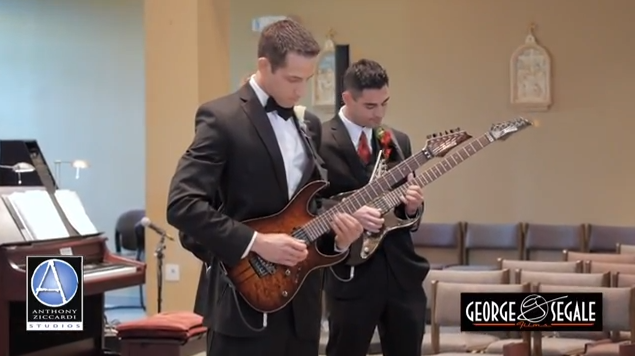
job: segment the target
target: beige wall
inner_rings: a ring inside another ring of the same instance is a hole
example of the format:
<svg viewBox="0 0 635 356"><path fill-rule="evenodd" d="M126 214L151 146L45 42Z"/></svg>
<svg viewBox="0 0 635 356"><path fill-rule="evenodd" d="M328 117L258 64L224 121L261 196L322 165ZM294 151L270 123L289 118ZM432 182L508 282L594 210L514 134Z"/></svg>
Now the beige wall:
<svg viewBox="0 0 635 356"><path fill-rule="evenodd" d="M541 127L529 129L503 143L497 143L427 188L427 221L466 221L489 222L534 221L548 223L577 223L632 224L632 196L635 191L631 182L635 170L628 145L635 125L632 116L632 85L635 81L635 70L631 64L635 51L629 47L635 27L630 14L635 13L635 2L627 0L598 1L594 0L538 0L525 2L502 0L391 1L389 6L384 2L333 1L233 0L231 4L230 39L231 83L210 79L217 90L192 92L192 81L204 86L207 81L190 71L163 83L154 82L148 67L148 164L147 204L153 220L164 221L166 188L176 160L192 137L194 105L222 91L220 82L234 89L244 75L254 69L256 34L250 33L250 20L257 15L297 14L321 40L330 26L338 32L337 41L351 45L353 59L366 57L378 60L387 68L391 77L391 103L387 123L408 132L415 148L422 146L428 133L459 126L476 135L483 133L491 123L510 119L517 113L509 107L509 56L524 40L529 22L538 23L537 37L552 53L554 65L554 106L550 112L533 116L541 120ZM168 259L179 262L188 273L181 282L166 285L166 306L171 309L191 309L198 269L194 259L174 248L169 252ZM208 41L201 41L200 53L214 49L217 53L199 66L199 71L217 64L215 57L227 54ZM157 113L159 96L150 97L152 90L164 92L165 108L171 115ZM150 87L178 82L187 89L179 93ZM160 147L160 137L170 138L174 144L169 147ZM197 51L188 46L186 54L194 56ZM156 60L148 50L148 63ZM173 70L186 69L179 64ZM207 23L207 32L214 25ZM174 99L186 95L188 99Z"/></svg>

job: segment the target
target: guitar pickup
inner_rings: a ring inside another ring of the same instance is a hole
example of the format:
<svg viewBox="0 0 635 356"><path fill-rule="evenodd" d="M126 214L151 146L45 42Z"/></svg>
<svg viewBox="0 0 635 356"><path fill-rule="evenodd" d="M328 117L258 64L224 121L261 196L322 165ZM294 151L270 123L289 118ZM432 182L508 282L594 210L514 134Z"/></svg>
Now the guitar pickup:
<svg viewBox="0 0 635 356"><path fill-rule="evenodd" d="M255 256L249 259L250 264L256 273L261 278L271 274L275 273L276 267L275 265L263 259L259 256Z"/></svg>

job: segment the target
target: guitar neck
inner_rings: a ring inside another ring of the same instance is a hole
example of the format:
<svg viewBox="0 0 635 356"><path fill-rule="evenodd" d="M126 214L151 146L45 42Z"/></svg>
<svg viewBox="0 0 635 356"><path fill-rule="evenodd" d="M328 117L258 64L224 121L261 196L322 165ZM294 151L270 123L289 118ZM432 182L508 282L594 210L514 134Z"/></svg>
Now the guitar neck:
<svg viewBox="0 0 635 356"><path fill-rule="evenodd" d="M454 151L446 158L420 174L415 179L415 184L422 187L431 183L490 144L494 141L488 133L482 136L473 140L468 144ZM400 204L401 204L401 198L405 193L410 184L403 184L387 194L380 200L376 201L373 205L385 214Z"/></svg>
<svg viewBox="0 0 635 356"><path fill-rule="evenodd" d="M427 149L425 149L401 162L391 169L353 194L307 223L302 228L310 241L313 241L331 230L331 221L336 214L343 213L352 214L360 208L370 203L390 190L410 173L414 171L429 161L431 156Z"/></svg>

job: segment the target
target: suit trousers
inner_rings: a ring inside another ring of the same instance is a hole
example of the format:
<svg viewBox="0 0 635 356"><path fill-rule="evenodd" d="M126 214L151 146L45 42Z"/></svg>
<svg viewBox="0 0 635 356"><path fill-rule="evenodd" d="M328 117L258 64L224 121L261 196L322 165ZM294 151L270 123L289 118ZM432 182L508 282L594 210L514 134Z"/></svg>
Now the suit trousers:
<svg viewBox="0 0 635 356"><path fill-rule="evenodd" d="M251 337L240 337L232 336L208 330L207 341L207 356L317 356L319 347L319 334L313 339L303 339L298 337L295 330L293 313L292 308L289 306L276 313L284 313L288 321L287 323L276 325L276 328L268 327L263 331L261 336Z"/></svg>
<svg viewBox="0 0 635 356"><path fill-rule="evenodd" d="M398 283L388 267L384 276L372 276L378 280L374 287L360 298L346 299L327 297L329 316L329 338L326 350L327 356L366 356L373 335L376 327L378 328L382 350L384 356L420 356L425 328L426 297L422 287L406 291Z"/></svg>

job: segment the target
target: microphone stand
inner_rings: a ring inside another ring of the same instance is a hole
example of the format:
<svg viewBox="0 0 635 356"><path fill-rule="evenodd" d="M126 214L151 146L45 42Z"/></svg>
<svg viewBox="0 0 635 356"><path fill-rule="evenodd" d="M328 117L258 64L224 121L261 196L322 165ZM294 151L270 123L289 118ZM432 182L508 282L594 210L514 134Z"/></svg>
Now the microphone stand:
<svg viewBox="0 0 635 356"><path fill-rule="evenodd" d="M162 299L163 277L163 271L164 251L166 248L165 242L166 238L172 240L172 238L165 233L161 234L155 250L155 256L157 260L157 312L161 314L162 308Z"/></svg>

